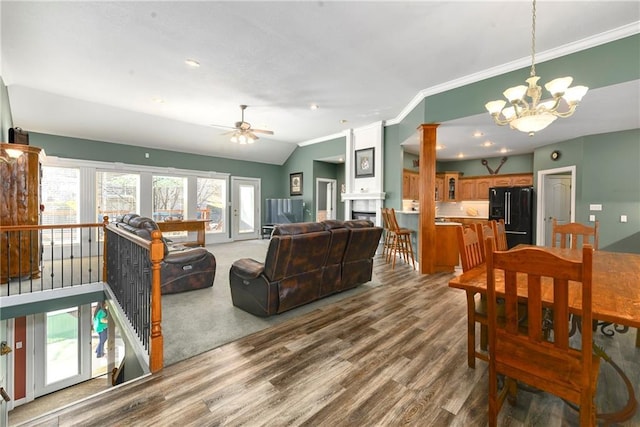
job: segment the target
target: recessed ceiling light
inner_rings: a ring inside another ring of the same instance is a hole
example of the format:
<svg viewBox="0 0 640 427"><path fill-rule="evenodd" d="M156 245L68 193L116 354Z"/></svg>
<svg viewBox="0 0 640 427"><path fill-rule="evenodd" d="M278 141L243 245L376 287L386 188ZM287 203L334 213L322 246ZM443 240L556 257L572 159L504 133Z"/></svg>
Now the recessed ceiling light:
<svg viewBox="0 0 640 427"><path fill-rule="evenodd" d="M498 151L501 153L506 153L510 151L510 150L506 148L502 148Z"/></svg>
<svg viewBox="0 0 640 427"><path fill-rule="evenodd" d="M310 107L311 110L315 110L319 109L319 106L316 104L311 104Z"/></svg>
<svg viewBox="0 0 640 427"><path fill-rule="evenodd" d="M479 131L475 131L473 134L474 137L478 138L484 135L483 132Z"/></svg>
<svg viewBox="0 0 640 427"><path fill-rule="evenodd" d="M488 141L486 141L481 145L484 147L489 147L493 145L494 145L494 143L490 141L486 140Z"/></svg>
<svg viewBox="0 0 640 427"><path fill-rule="evenodd" d="M437 149L435 150L441 150L445 148L446 148L446 146L441 144L437 144L435 148Z"/></svg>
<svg viewBox="0 0 640 427"><path fill-rule="evenodd" d="M339 159L339 163L340 161L341 163L345 161L344 160L341 156Z"/></svg>
<svg viewBox="0 0 640 427"><path fill-rule="evenodd" d="M464 154L462 153L460 153L456 156L459 158L464 158Z"/></svg>
<svg viewBox="0 0 640 427"><path fill-rule="evenodd" d="M349 121L345 119L341 119L340 122L342 124L344 124L348 122Z"/></svg>
<svg viewBox="0 0 640 427"><path fill-rule="evenodd" d="M197 61L193 59L186 59L185 62L185 64L191 67L195 68L200 67L200 63Z"/></svg>
<svg viewBox="0 0 640 427"><path fill-rule="evenodd" d="M154 100L152 101L159 104L163 104L165 102L164 99L163 99L159 97L155 97L151 100Z"/></svg>

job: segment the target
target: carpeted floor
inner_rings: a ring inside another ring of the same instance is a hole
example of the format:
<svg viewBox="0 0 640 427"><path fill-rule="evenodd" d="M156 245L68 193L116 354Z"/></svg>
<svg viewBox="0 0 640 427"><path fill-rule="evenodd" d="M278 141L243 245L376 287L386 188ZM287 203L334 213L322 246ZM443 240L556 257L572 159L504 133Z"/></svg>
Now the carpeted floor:
<svg viewBox="0 0 640 427"><path fill-rule="evenodd" d="M262 263L266 255L269 240L248 240L224 244L208 245L207 249L215 255L217 264L216 273L213 287L205 289L163 296L162 301L163 319L162 323L164 339L164 365L169 365L238 339L242 337L344 298L358 294L378 285L375 277L368 283L355 288L269 318L260 318L237 308L232 305L229 283L229 270L233 262L241 258L252 258Z"/></svg>

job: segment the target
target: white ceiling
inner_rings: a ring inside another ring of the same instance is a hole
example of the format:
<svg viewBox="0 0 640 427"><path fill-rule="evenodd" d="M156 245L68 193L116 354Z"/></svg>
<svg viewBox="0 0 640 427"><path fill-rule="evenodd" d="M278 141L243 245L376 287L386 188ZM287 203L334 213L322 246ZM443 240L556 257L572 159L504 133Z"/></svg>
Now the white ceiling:
<svg viewBox="0 0 640 427"><path fill-rule="evenodd" d="M380 120L398 122L424 94L435 93L530 64L531 8L530 1L317 2L216 2L4 1L0 3L2 45L0 71L9 92L14 125L30 131L277 164L282 164L298 144L324 138ZM440 159L455 158L461 151L468 159L496 155L499 148L509 148L511 153L531 152L534 147L589 134L640 127L640 85L638 81L588 92L573 118L560 120L533 138L493 124L487 113L442 124L438 131L439 142L448 147L437 154ZM573 48L569 44L583 47L640 32L640 1L549 1L539 0L537 7L537 59L544 60ZM233 126L240 118L239 104L249 105L244 118L255 127L273 130L274 136L262 136L255 144L243 146L230 143L223 130L210 125ZM610 118L601 114L601 109L615 99ZM192 69L183 62L190 57L202 65ZM485 132L482 142L470 136L476 129ZM479 147L486 137L497 143L489 148ZM559 76L542 76L543 82Z"/></svg>

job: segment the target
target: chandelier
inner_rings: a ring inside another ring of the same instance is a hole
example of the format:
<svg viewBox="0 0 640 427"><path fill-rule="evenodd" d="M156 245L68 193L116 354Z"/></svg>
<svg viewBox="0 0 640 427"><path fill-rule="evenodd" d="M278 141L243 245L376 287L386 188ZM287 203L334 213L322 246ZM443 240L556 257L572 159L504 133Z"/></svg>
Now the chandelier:
<svg viewBox="0 0 640 427"><path fill-rule="evenodd" d="M535 37L536 15L536 0L533 0L532 17L532 62L530 76L526 81L529 86L521 85L509 88L502 93L511 105L506 107L507 101L499 100L488 102L485 107L498 125L503 126L507 124L513 129L529 133L529 136L547 127L559 117L564 118L571 116L575 111L576 107L588 90L587 86L579 86L569 87L573 81L572 77L557 78L545 84L546 90L552 95L552 99L541 102L542 89L537 83L540 77L536 76L535 67ZM526 101L525 96L531 100Z"/></svg>

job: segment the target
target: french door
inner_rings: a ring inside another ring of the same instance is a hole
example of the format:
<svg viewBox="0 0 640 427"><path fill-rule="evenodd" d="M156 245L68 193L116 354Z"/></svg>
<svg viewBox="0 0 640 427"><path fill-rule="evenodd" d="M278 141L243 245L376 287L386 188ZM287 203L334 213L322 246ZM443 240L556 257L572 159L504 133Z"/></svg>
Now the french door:
<svg viewBox="0 0 640 427"><path fill-rule="evenodd" d="M34 363L35 384L34 397L38 397L67 387L91 378L91 310L90 305L82 305L34 315L34 333L35 359Z"/></svg>
<svg viewBox="0 0 640 427"><path fill-rule="evenodd" d="M257 239L260 235L261 216L260 203L261 194L260 191L260 180L258 179L231 177L232 194L231 201L232 231L231 236L233 240L240 240Z"/></svg>

